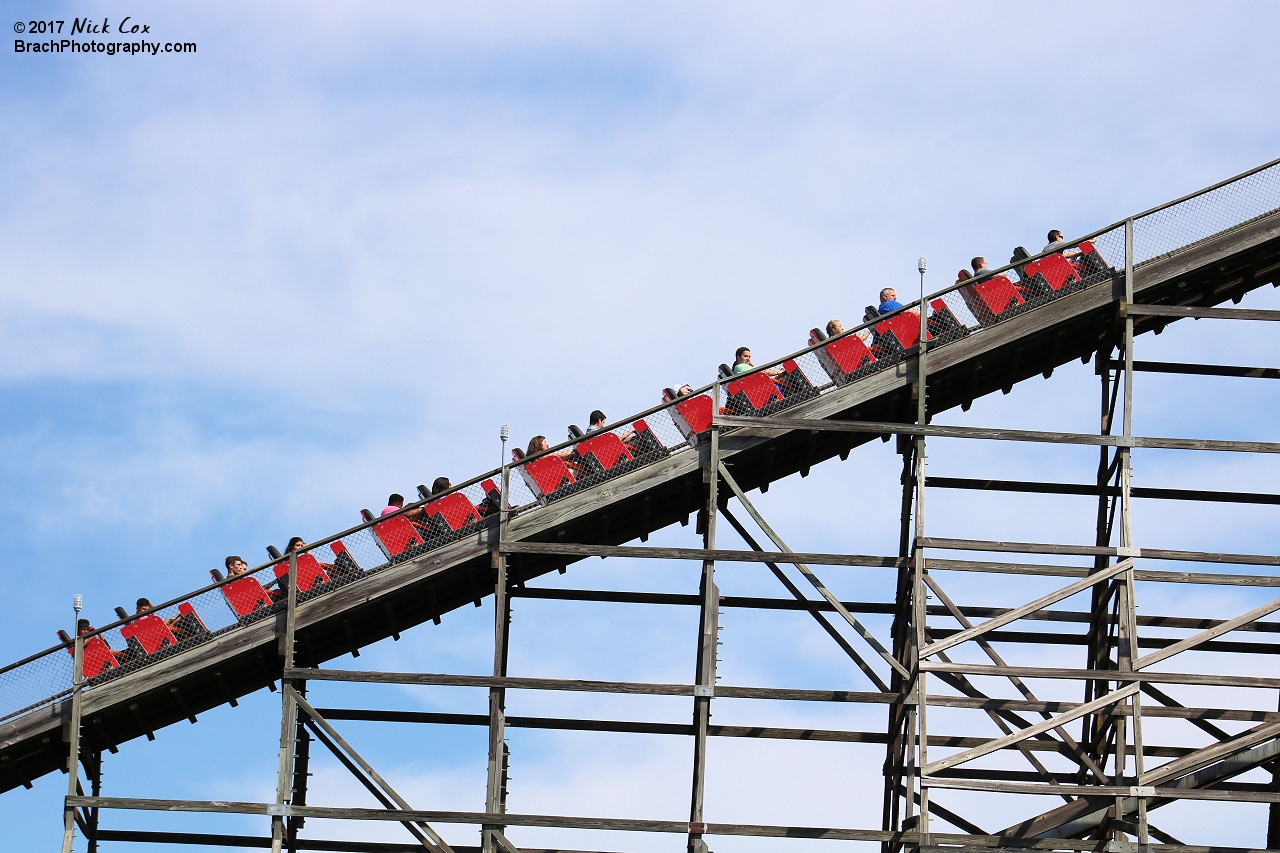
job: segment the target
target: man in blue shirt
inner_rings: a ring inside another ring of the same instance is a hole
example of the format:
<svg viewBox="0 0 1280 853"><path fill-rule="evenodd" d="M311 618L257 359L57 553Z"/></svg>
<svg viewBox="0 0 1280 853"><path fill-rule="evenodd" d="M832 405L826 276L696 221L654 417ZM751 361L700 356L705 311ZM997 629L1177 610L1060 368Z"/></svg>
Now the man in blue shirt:
<svg viewBox="0 0 1280 853"><path fill-rule="evenodd" d="M884 288L880 293L880 304L878 310L878 314L883 315L890 313L903 307L902 303L898 302L896 298L896 291L892 288Z"/></svg>

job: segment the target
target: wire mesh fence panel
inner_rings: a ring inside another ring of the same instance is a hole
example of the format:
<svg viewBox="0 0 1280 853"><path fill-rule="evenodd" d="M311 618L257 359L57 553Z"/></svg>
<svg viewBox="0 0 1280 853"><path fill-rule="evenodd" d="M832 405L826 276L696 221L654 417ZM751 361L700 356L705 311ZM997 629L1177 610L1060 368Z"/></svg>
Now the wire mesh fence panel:
<svg viewBox="0 0 1280 853"><path fill-rule="evenodd" d="M1187 247L1228 230L1241 226L1280 209L1280 163L1138 218L1134 223L1135 242L1134 263L1141 263Z"/></svg>
<svg viewBox="0 0 1280 853"><path fill-rule="evenodd" d="M73 650L69 648L52 650L25 663L9 667L0 674L0 723L10 720L47 706L68 693L71 688L74 668Z"/></svg>

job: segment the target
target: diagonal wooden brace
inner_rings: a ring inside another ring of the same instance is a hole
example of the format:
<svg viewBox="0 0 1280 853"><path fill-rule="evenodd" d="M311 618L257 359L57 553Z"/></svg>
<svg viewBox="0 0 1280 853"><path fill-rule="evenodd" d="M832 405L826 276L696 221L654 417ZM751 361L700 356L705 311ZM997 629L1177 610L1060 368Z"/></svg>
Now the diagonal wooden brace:
<svg viewBox="0 0 1280 853"><path fill-rule="evenodd" d="M1078 593L1131 568L1133 559L1125 559L1099 572L1090 575L1027 604L995 617L969 629L960 631L944 639L928 644L921 649L920 655L922 659L966 642L1041 609Z"/></svg>
<svg viewBox="0 0 1280 853"><path fill-rule="evenodd" d="M403 810L412 810L408 804L341 736L303 697L286 684L285 689L291 693L293 699L302 711L346 752L351 759ZM454 853L451 847L425 822L415 822L429 837L434 844L444 853Z"/></svg>
<svg viewBox="0 0 1280 853"><path fill-rule="evenodd" d="M1133 670L1140 670L1248 624L1280 609L1280 598L1260 607L1147 655L1139 658L1133 664Z"/></svg>
<svg viewBox="0 0 1280 853"><path fill-rule="evenodd" d="M794 562L796 567L845 621L849 623L860 636L896 671L904 678L911 679L912 675L875 637L871 632L856 619L838 599L804 563ZM722 462L719 467L721 476L751 516L765 533L781 551L791 553L791 550L759 513L730 474Z"/></svg>
<svg viewBox="0 0 1280 853"><path fill-rule="evenodd" d="M992 740L980 746L952 755L928 765L922 769L923 776L933 775L942 770L967 762L1061 726L1073 720L1125 699L1137 692L1140 686L1135 683L1092 702L1085 703L1069 711L1021 730L1005 737Z"/></svg>

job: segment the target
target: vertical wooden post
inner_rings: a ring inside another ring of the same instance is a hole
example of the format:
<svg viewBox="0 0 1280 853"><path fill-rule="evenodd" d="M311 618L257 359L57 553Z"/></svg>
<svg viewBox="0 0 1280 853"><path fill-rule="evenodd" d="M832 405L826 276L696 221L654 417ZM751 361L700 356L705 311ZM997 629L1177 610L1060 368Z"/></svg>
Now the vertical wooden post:
<svg viewBox="0 0 1280 853"><path fill-rule="evenodd" d="M510 607L507 555L502 552L501 546L506 540L509 517L509 496L510 474L509 464L504 460L502 468L498 540L498 547L494 552L493 566L496 570L495 595L495 634L493 675L504 678L507 674L509 645ZM506 799L505 795L508 759L505 738L505 688L490 689L489 704L489 732L486 795L486 812L492 815L505 812ZM482 850L486 853L495 853L502 848L494 836L506 828L498 824L490 824L482 828Z"/></svg>
<svg viewBox="0 0 1280 853"><path fill-rule="evenodd" d="M1268 806L1267 847L1280 849L1280 803L1273 803ZM1280 790L1280 760L1275 760L1266 766L1271 775L1271 790L1275 791Z"/></svg>
<svg viewBox="0 0 1280 853"><path fill-rule="evenodd" d="M71 701L68 739L69 749L67 770L69 776L67 797L76 796L79 777L79 763L81 720L81 708L84 677L83 673L84 639L79 633L78 624L74 644L73 683ZM63 853L72 853L75 829L75 808L64 801L64 836L62 848Z"/></svg>
<svg viewBox="0 0 1280 853"><path fill-rule="evenodd" d="M294 758L294 747L297 724L297 706L291 690L283 688L292 684L291 680L282 678L282 715L278 762L277 793L272 815L272 853L281 853L284 838L286 805L291 793L291 774ZM289 557L288 587L286 596L285 629L283 655L283 666L286 671L294 666L294 647L297 594L297 552L291 552Z"/></svg>
<svg viewBox="0 0 1280 853"><path fill-rule="evenodd" d="M716 677L719 594L714 579L714 560L708 559L703 561L700 589L701 602L693 709L694 747L690 823L688 838L688 853L707 853L708 848L703 836L705 827L704 804L707 742L711 703ZM703 546L708 550L715 549L718 497L720 427L711 427L709 456L707 467L707 518ZM720 384L718 380L713 387L713 411L719 412Z"/></svg>
<svg viewBox="0 0 1280 853"><path fill-rule="evenodd" d="M911 586L914 570L910 560L913 528L912 521L912 503L916 488L914 469L915 443L900 440L898 444L903 460L901 479L902 488L898 574L896 586L894 619L892 623L893 653L896 659L909 669L915 639L911 629L913 623L912 614ZM889 705L887 730L889 737L885 762L885 789L882 807L882 830L898 831L903 813L899 806L903 790L907 790L905 816L910 817L913 812L914 803L904 779L904 768L907 763L907 751L914 748L914 736L907 733L914 730L914 715L909 705L901 702ZM911 690L911 683L895 670L890 670L891 690L901 698L906 698ZM882 842L882 853L891 853L891 842Z"/></svg>
<svg viewBox="0 0 1280 853"><path fill-rule="evenodd" d="M1124 320L1124 391L1123 436L1127 439L1132 437L1134 362L1134 323L1132 315L1126 312ZM1127 443L1119 448L1121 500L1121 545L1125 548L1133 548L1131 521L1131 460L1132 448ZM1134 568L1132 562L1123 579L1125 605L1121 613L1121 619L1126 625L1128 645L1128 670L1138 654L1138 644ZM1144 771L1144 761L1142 739L1141 699L1138 693L1128 700L1132 709L1135 772L1140 786ZM1130 217L1125 224L1125 305L1132 304L1134 292L1133 266L1134 262L1134 220ZM1138 842L1148 844L1147 812L1147 798L1139 796L1137 801Z"/></svg>
<svg viewBox="0 0 1280 853"><path fill-rule="evenodd" d="M102 752L98 750L89 754L88 759L85 764L90 783L90 795L98 798L101 794ZM98 853L98 842L97 833L99 821L99 807L94 807L86 810L87 838L87 853Z"/></svg>
<svg viewBox="0 0 1280 853"><path fill-rule="evenodd" d="M912 604L915 641L909 667L915 675L917 702L916 708L918 768L922 771L928 762L927 695L926 674L919 669L919 652L927 643L926 631L927 617L924 550L919 544L925 536L925 489L927 460L925 438L922 434L916 439L915 468L915 486L916 498L914 531ZM917 422L921 427L927 424L927 305L924 295L925 258L919 260L920 281L920 333L917 384ZM918 829L921 847L931 843L929 835L929 792L918 775L907 780L909 795L915 781L919 781L920 807Z"/></svg>
<svg viewBox="0 0 1280 853"><path fill-rule="evenodd" d="M1116 586L1112 581L1094 585L1091 594L1091 617L1088 635L1087 669L1100 670L1109 668L1112 643L1110 607ZM1118 502L1109 492L1111 477L1111 453L1106 446L1101 446L1096 482L1099 490L1095 545L1110 546L1114 508ZM1097 351L1096 369L1101 381L1100 434L1110 436L1113 426L1116 398L1120 377L1112 375L1111 358L1114 344L1109 342ZM1112 725L1114 719L1108 714L1093 714L1082 719L1082 742L1099 765L1106 764L1101 749L1092 745L1104 743L1106 729ZM1109 681L1089 680L1084 683L1084 702L1090 702L1107 693ZM1101 555L1094 560L1094 571L1101 571L1110 564L1109 558ZM1080 783L1084 784L1089 776L1082 766L1079 776Z"/></svg>
<svg viewBox="0 0 1280 853"><path fill-rule="evenodd" d="M290 801L291 805L305 805L307 798L309 767L309 756L311 737L306 725L308 718L304 711L298 710L294 740L293 782ZM298 853L298 834L305 823L305 818L290 816L286 824L286 842L289 853ZM307 686L306 680L297 680L293 686L297 693L305 698Z"/></svg>

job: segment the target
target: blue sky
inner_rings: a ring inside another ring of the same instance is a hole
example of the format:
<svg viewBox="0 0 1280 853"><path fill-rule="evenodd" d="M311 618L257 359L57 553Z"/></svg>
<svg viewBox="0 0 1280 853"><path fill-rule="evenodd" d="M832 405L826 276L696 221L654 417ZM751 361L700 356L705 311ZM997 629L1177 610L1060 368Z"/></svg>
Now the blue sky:
<svg viewBox="0 0 1280 853"><path fill-rule="evenodd" d="M167 599L199 585L228 552L258 558L296 533L310 540L356 523L358 510L445 473L457 481L498 464L498 427L555 438L597 406L616 418L655 404L664 385L707 381L740 344L769 359L803 346L808 329L836 315L851 320L883 285L915 289L915 258L929 256L933 290L976 253L1000 259L1016 244L1038 249L1049 227L1080 234L1280 155L1280 71L1271 59L1280 10L1268 3L992 4L598 3L2 3L12 20L135 17L161 41L197 41L195 56L3 55L0 221L0 574L13 606L0 634L0 659L13 660L51 644L78 591L96 622L139 595ZM572 736L518 734L512 809L679 818L687 809L687 743L591 739L597 762L565 762ZM111 794L268 798L273 787L275 693L130 746L107 762ZM879 763L879 749L715 743L713 819L879 825L875 803L860 803L841 762ZM582 611L583 635L566 634L563 610L528 601L517 610L520 673L685 680L691 671L692 613ZM804 480L777 484L761 502L794 547L878 553L896 543L892 447L874 444ZM1274 438L1275 391L1144 376L1135 424L1145 434ZM384 729L350 726L422 807L479 807L484 790L480 731L412 733L422 744L408 756ZM737 652L724 655L731 683L840 684L850 677L827 638L794 618L735 616ZM1135 529L1166 547L1272 552L1275 512L1140 506ZM1096 386L1080 365L975 406L964 422L1095 429ZM1048 541L1088 541L1092 507L1011 498L993 515L962 494L936 497L943 535L1006 536L1011 516ZM362 656L369 666L484 671L491 621L487 606ZM938 474L1089 478L1093 454L940 446ZM1182 360L1190 347L1222 362L1273 365L1275 345L1260 329L1223 337L1202 324L1141 343L1140 357ZM1273 464L1154 455L1138 462L1138 484L1207 482L1273 491ZM59 831L63 776L0 797L0 825L20 849L47 849ZM556 583L691 591L695 568L591 563ZM633 714L635 719L687 719L685 704L525 696L524 712ZM860 712L742 706L716 712L748 721L802 719L856 726ZM422 696L389 690L379 702L481 711L484 698L462 690ZM850 597L886 595L885 579L849 572L829 581ZM814 494L848 495L855 517L813 512ZM743 570L723 586L775 595L771 579ZM339 767L317 777L334 803L350 793ZM617 839L599 849L679 847L680 839ZM1231 416L1201 401L1226 386L1242 408ZM748 783L777 773L799 804ZM955 581L971 601L997 594L975 576ZM181 750L201 755L201 774L174 771ZM1225 595L1203 604L1230 614L1243 602ZM529 841L593 842L530 832ZM663 540L692 543L692 530L673 530ZM1272 290L1247 304L1276 306Z"/></svg>

